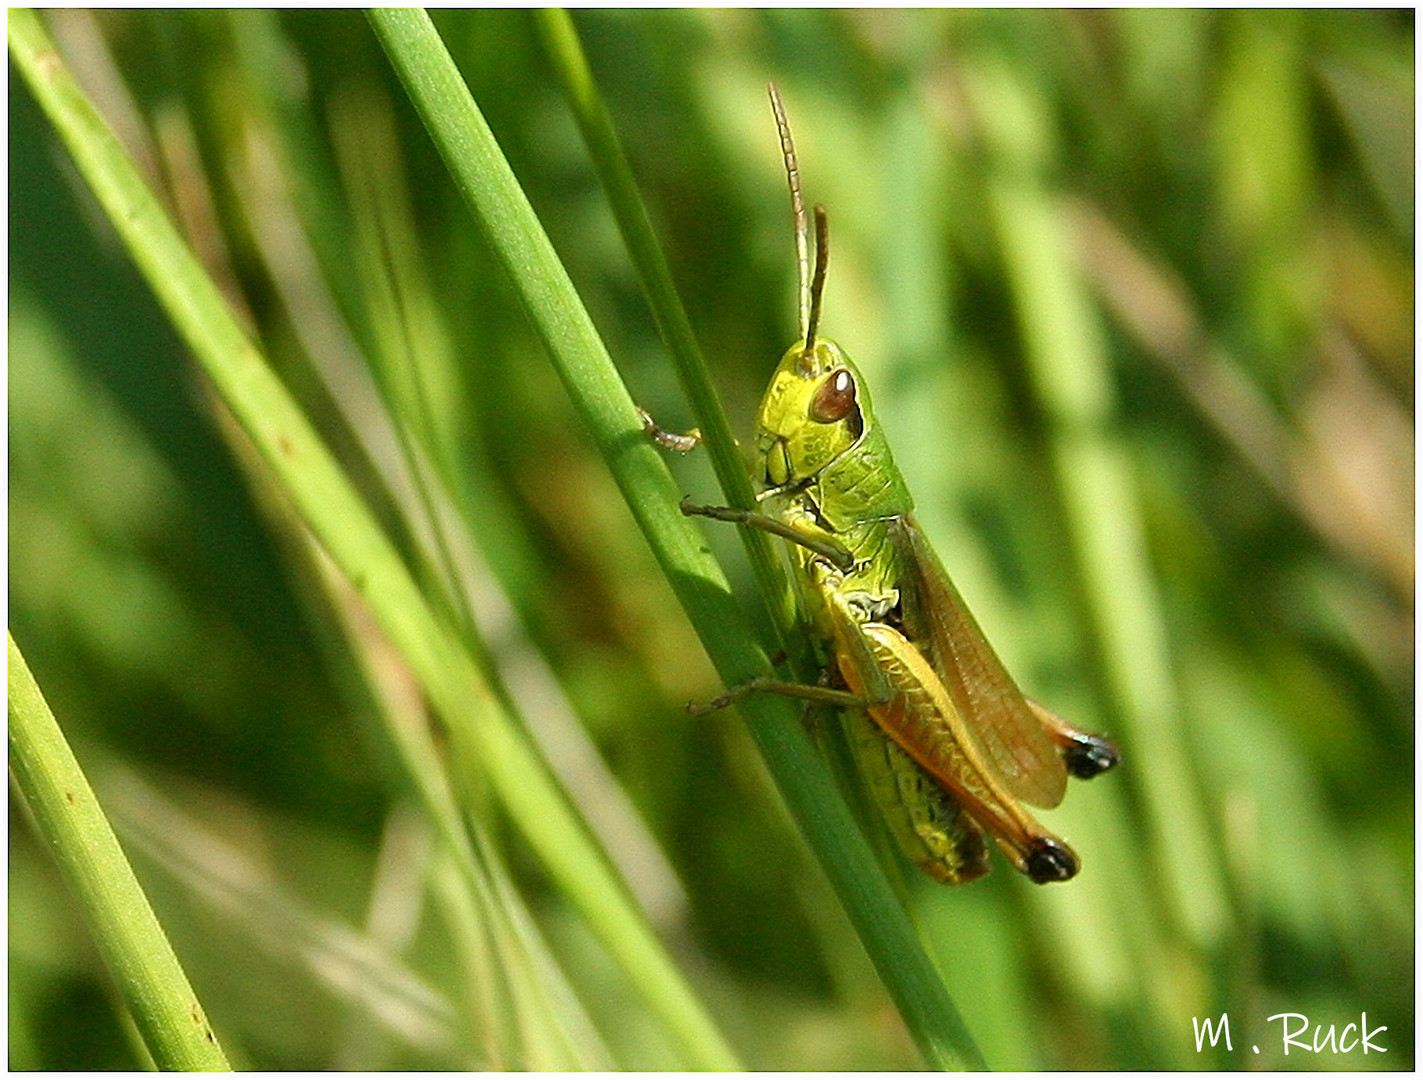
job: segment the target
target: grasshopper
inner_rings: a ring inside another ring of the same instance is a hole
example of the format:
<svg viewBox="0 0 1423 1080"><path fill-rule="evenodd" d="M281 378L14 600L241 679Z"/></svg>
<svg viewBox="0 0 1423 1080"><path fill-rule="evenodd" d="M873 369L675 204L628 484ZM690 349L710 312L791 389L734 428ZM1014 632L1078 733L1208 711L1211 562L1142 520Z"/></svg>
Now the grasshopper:
<svg viewBox="0 0 1423 1080"><path fill-rule="evenodd" d="M775 85L769 88L791 195L799 263L800 339L784 353L760 405L755 455L761 512L683 503L682 512L759 528L787 539L804 627L814 641L825 676L818 687L761 678L732 691L709 706L720 708L752 692L778 692L837 706L857 769L900 850L932 877L949 884L970 881L989 870L985 832L1017 868L1037 884L1070 879L1080 863L1069 845L1037 823L1023 806L1055 807L1064 795L1068 773L1085 779L1116 766L1120 753L1108 739L1075 729L1023 696L991 647L916 523L911 496L896 466L860 373L841 348L818 333L829 243L825 210L815 206L815 272L810 273L808 228L793 140ZM687 437L665 434L644 415L649 434L670 447L689 448Z"/></svg>

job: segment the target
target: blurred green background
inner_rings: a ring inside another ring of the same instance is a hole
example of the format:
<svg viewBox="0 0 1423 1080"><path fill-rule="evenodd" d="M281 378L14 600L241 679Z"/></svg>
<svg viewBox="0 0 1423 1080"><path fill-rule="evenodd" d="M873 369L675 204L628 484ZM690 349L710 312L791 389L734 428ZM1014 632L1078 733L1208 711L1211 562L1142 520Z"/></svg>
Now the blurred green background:
<svg viewBox="0 0 1423 1080"><path fill-rule="evenodd" d="M765 379L795 332L790 216L764 83L777 82L796 134L808 198L828 206L833 247L823 327L863 368L927 532L1025 691L1083 726L1116 734L1127 760L1045 817L1084 857L1078 880L1042 890L1006 868L962 890L912 883L913 914L989 1064L1003 1069L1410 1068L1414 1065L1413 12L580 11L574 17L706 356L744 439ZM420 531L390 477L384 406L401 393L371 357L404 353L426 371L435 455L475 514L465 580L491 663L705 1002L751 1068L915 1068L914 1047L770 786L738 714L691 720L682 707L721 688L364 19L357 12L56 12L45 16L62 50L255 336L400 540ZM112 817L234 1065L266 1069L522 1066L533 1060L476 1003L505 984L498 957L470 963L432 844L378 721L377 698L410 693L389 657L384 681L361 674L379 643L339 591L179 343L12 68L10 91L10 627ZM670 427L693 423L528 12L449 12L434 19L637 399ZM16 1069L126 1069L138 1066L84 925L11 799L9 1065ZM489 842L617 1066L672 1069L681 1064L590 934L491 807ZM1364 1014L1385 1054L1283 1052L1281 1012L1341 1030ZM711 470L695 454L672 464L687 491L716 502ZM756 610L733 529L707 533ZM1192 1019L1230 1017L1233 1049L1198 1047Z"/></svg>

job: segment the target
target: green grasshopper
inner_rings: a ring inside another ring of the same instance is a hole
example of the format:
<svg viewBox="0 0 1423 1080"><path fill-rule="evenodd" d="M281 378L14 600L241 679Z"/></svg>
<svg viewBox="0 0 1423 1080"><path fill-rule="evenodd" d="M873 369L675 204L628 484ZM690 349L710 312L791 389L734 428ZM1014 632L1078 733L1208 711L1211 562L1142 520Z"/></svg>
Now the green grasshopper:
<svg viewBox="0 0 1423 1080"><path fill-rule="evenodd" d="M800 340L783 355L759 408L756 454L762 512L682 504L683 513L748 525L788 540L803 622L814 641L825 673L822 686L807 686L764 678L737 688L708 707L720 708L752 692L778 692L838 706L856 766L901 851L931 876L949 884L969 881L988 871L985 831L1016 867L1037 883L1068 880L1080 867L1069 845L1039 825L1022 804L1051 808L1063 799L1068 773L1086 779L1115 766L1120 754L1107 738L1076 730L1023 696L991 648L912 516L913 501L896 466L859 371L838 346L817 334L829 247L825 211L816 205L816 259L811 275L806 215L792 137L778 93L770 86L795 217L800 286ZM651 436L684 451L693 441L662 432L644 415Z"/></svg>

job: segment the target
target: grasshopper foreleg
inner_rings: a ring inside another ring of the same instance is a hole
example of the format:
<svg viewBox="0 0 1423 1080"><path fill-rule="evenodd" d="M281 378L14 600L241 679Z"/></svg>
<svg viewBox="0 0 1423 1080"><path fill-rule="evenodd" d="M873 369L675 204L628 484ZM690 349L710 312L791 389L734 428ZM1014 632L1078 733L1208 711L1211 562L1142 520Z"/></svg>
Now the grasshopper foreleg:
<svg viewBox="0 0 1423 1080"><path fill-rule="evenodd" d="M842 570L848 570L853 566L854 556L847 548L830 538L814 535L767 514L730 507L694 505L689 497L683 499L680 505L681 512L688 516L702 516L721 521L744 525L776 535L808 549Z"/></svg>

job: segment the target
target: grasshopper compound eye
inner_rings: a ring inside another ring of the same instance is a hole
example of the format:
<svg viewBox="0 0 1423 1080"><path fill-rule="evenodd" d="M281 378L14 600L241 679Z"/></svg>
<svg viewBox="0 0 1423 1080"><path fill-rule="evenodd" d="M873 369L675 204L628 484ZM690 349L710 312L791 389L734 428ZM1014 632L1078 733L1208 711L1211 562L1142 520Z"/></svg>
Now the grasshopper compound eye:
<svg viewBox="0 0 1423 1080"><path fill-rule="evenodd" d="M855 380L849 371L843 368L834 372L815 393L809 407L809 417L815 422L824 424L838 423L857 409Z"/></svg>

